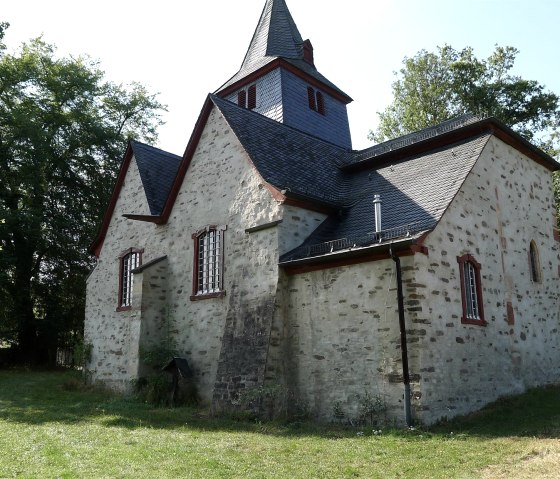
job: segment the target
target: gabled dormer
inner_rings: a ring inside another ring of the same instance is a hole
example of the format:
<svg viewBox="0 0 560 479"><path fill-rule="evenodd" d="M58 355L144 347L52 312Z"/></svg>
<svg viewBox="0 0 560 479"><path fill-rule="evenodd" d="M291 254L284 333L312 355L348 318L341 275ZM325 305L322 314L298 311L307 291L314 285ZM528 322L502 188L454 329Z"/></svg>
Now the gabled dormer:
<svg viewBox="0 0 560 479"><path fill-rule="evenodd" d="M349 96L318 72L314 64L313 48L311 42L302 38L284 0L266 0L265 6L240 69L236 74L216 91L217 95L275 120L343 147L351 148L350 132L346 105L352 100Z"/></svg>

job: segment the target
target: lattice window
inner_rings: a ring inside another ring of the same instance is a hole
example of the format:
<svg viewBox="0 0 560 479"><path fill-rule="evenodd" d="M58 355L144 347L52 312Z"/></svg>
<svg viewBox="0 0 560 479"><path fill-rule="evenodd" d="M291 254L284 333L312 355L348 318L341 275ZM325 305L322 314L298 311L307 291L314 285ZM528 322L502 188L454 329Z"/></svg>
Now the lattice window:
<svg viewBox="0 0 560 479"><path fill-rule="evenodd" d="M122 253L119 258L119 305L117 309L129 309L132 304L132 300L134 280L133 270L141 265L142 255L142 250L132 248Z"/></svg>
<svg viewBox="0 0 560 479"><path fill-rule="evenodd" d="M482 299L482 292L480 272L480 264L470 255L468 254L457 258L460 267L461 289L463 311L462 322L468 324L485 325L483 304Z"/></svg>
<svg viewBox="0 0 560 479"><path fill-rule="evenodd" d="M216 295L223 292L223 270L224 248L224 233L225 227L209 226L193 235L195 243L195 258L194 279L193 296Z"/></svg>

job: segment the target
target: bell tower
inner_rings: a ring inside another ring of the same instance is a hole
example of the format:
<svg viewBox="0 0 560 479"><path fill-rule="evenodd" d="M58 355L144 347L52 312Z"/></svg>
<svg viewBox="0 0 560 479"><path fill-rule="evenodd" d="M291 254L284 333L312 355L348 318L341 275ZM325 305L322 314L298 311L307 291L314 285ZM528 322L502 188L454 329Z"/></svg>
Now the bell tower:
<svg viewBox="0 0 560 479"><path fill-rule="evenodd" d="M303 40L284 0L267 0L239 71L215 92L219 96L274 120L305 132L342 147L351 149L351 141L347 110L346 105L353 100L320 73L315 66L314 61L313 46L309 40Z"/></svg>

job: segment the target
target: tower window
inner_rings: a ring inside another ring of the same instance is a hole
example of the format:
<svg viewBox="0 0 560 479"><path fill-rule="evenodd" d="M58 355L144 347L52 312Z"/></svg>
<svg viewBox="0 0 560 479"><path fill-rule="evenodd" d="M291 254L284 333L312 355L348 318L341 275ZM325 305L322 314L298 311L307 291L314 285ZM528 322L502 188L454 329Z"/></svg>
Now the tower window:
<svg viewBox="0 0 560 479"><path fill-rule="evenodd" d="M323 115L325 115L324 97L322 93L309 86L307 89L309 108Z"/></svg>
<svg viewBox="0 0 560 479"><path fill-rule="evenodd" d="M243 108L246 108L246 91L244 90L240 90L238 93L238 105Z"/></svg>
<svg viewBox="0 0 560 479"><path fill-rule="evenodd" d="M257 98L256 89L256 85L254 84L248 88L248 101L247 108L251 110L255 109L256 107Z"/></svg>
<svg viewBox="0 0 560 479"><path fill-rule="evenodd" d="M251 110L255 109L257 104L257 96L256 83L247 88L239 91L237 97L237 102L239 106L243 108L247 108Z"/></svg>

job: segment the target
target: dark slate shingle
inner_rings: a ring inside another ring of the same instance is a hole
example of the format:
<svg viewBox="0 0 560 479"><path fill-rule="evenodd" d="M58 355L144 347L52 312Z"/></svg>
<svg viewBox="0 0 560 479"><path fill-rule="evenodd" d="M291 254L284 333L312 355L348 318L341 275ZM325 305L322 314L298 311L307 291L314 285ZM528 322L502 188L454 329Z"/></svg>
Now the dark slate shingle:
<svg viewBox="0 0 560 479"><path fill-rule="evenodd" d="M151 214L156 216L161 214L179 167L182 157L131 139L131 144L139 171Z"/></svg>
<svg viewBox="0 0 560 479"><path fill-rule="evenodd" d="M316 70L314 66L304 61L303 39L290 13L284 0L267 0L243 62L239 71L223 85L216 90L217 93L263 67L277 58L282 58L319 81L331 88L340 94L349 98L345 93Z"/></svg>
<svg viewBox="0 0 560 479"><path fill-rule="evenodd" d="M290 196L296 195L332 206L335 211L302 245L284 256L281 261L297 259L309 254L308 246L344 238L359 244L371 244L375 238L372 234L374 228L373 197L378 194L382 197L382 230L413 226L415 231L427 231L434 227L450 203L479 156L490 135L482 134L407 158L396 157L392 165L372 165L359 171L345 171L344 166L361 160L366 156L363 151L351 151L334 145L248 110L215 96L210 97L222 113L264 179Z"/></svg>

